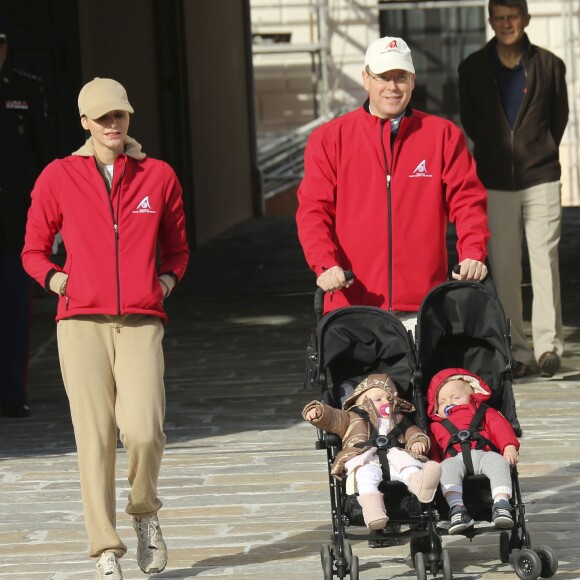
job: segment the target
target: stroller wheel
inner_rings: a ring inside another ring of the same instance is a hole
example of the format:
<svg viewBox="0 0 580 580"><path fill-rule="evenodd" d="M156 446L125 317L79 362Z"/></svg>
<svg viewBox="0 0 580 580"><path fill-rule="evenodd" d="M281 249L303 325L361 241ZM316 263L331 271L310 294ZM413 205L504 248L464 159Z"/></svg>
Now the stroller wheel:
<svg viewBox="0 0 580 580"><path fill-rule="evenodd" d="M418 552L422 552L426 553L430 551L429 538L428 536L420 536L418 537L411 537L410 543L411 563L412 567L415 568L415 557Z"/></svg>
<svg viewBox="0 0 580 580"><path fill-rule="evenodd" d="M501 531L499 539L500 547L499 545L500 553L500 559L502 563L508 563L509 561L511 550L509 533L506 531Z"/></svg>
<svg viewBox="0 0 580 580"><path fill-rule="evenodd" d="M442 554L441 564L443 580L453 580L453 576L452 572L451 561L449 553L447 550L443 550L441 556Z"/></svg>
<svg viewBox="0 0 580 580"><path fill-rule="evenodd" d="M324 578L324 580L332 580L333 576L333 559L331 553L329 544L323 544L320 551L321 555L321 560Z"/></svg>
<svg viewBox="0 0 580 580"><path fill-rule="evenodd" d="M344 556L346 560L349 565L350 566L352 559L352 548L350 543L348 540L344 540L343 544L344 548Z"/></svg>
<svg viewBox="0 0 580 580"><path fill-rule="evenodd" d="M541 561L542 569L541 574L541 578L550 578L554 576L558 568L558 559L556 554L554 550L550 547L546 545L540 545L534 550L538 555Z"/></svg>
<svg viewBox="0 0 580 580"><path fill-rule="evenodd" d="M350 564L350 568L349 572L350 580L359 580L359 561L358 556L353 556L352 559L349 564Z"/></svg>
<svg viewBox="0 0 580 580"><path fill-rule="evenodd" d="M423 552L417 552L414 559L416 576L417 580L427 580L427 572L425 558Z"/></svg>
<svg viewBox="0 0 580 580"><path fill-rule="evenodd" d="M514 569L518 577L522 580L539 580L542 570L542 564L539 556L533 551L529 549L523 549L518 552L514 562Z"/></svg>

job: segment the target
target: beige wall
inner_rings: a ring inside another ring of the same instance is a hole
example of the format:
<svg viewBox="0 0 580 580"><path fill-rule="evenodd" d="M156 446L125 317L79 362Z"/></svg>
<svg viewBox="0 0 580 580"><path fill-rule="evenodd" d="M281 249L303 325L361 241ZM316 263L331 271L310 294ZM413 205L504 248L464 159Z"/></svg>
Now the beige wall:
<svg viewBox="0 0 580 580"><path fill-rule="evenodd" d="M113 78L125 86L136 114L132 117L129 134L142 144L144 152L156 158L160 155L160 145L157 92L150 87L157 87L157 80L155 62L155 46L153 40L152 3L146 0L125 0L121 2L113 0L78 0L82 74L83 82L87 82L96 76Z"/></svg>
<svg viewBox="0 0 580 580"><path fill-rule="evenodd" d="M254 138L249 117L246 69L246 43L243 0L186 0L184 4L185 52L184 58L187 77L189 109L188 113L191 144L191 157L184 171L191 171L192 191L184 191L190 226L190 243L194 248L230 227L260 212L260 205L253 198L260 193L253 190L250 145ZM81 47L82 78L85 82L96 76L116 78L125 86L135 111L129 133L142 144L145 153L162 158L159 106L160 83L157 74L154 4L153 0L78 0Z"/></svg>
<svg viewBox="0 0 580 580"><path fill-rule="evenodd" d="M253 215L251 180L252 172L249 145L251 139L248 112L247 81L245 71L245 42L243 24L243 2L228 0L189 0L185 5L185 16L189 94L192 105L190 111L190 127L192 139L196 229L199 242L206 241L225 229Z"/></svg>

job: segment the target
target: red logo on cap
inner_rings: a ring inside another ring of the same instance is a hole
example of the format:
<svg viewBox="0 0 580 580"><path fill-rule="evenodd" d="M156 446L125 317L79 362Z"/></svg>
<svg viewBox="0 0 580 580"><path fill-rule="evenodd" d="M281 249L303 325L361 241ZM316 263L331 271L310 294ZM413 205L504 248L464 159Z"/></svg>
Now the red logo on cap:
<svg viewBox="0 0 580 580"><path fill-rule="evenodd" d="M397 43L396 39L395 39L390 42L390 44L386 47L388 48L392 48L397 49Z"/></svg>

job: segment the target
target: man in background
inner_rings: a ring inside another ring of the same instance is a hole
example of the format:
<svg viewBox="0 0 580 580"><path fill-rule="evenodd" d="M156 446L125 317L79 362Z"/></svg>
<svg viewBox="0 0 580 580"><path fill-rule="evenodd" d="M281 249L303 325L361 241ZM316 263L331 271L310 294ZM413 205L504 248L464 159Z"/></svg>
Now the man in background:
<svg viewBox="0 0 580 580"><path fill-rule="evenodd" d="M561 366L561 356L564 350L561 309L558 253L561 225L561 170L558 150L568 119L568 105L564 62L552 53L530 43L525 31L531 19L526 0L489 0L489 22L496 35L486 46L466 58L459 67L460 115L465 132L473 140L478 176L488 190L488 224L491 235L488 247L491 272L506 316L510 318L513 354L517 364L514 375L517 379L532 373L538 363L542 376L553 376ZM524 231L529 255L533 295L532 320L533 354L524 334L521 284L522 280L522 243Z"/></svg>

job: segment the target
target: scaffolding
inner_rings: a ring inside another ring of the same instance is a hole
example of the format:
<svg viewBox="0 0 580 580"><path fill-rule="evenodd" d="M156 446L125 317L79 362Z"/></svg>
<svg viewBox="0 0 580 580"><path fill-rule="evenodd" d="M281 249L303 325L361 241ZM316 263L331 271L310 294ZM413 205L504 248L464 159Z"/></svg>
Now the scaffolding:
<svg viewBox="0 0 580 580"><path fill-rule="evenodd" d="M330 77L332 67L336 70L337 63L332 54L330 32L341 35L341 31L332 20L331 12L353 7L353 0L314 0L298 2L279 0L279 3L259 4L259 8L305 9L311 13L313 35L312 42L305 45L286 43L254 45L254 55L271 55L295 52L308 53L311 57L313 120L283 136L278 135L259 144L259 157L263 178L265 196L271 196L300 180L302 171L301 162L304 145L311 130L323 122L344 111L334 110ZM562 0L558 3L538 2L539 10L535 10L533 0L528 1L535 20L542 17L560 17L562 26L563 59L566 63L570 106L570 117L562 149L562 160L566 173L563 179L567 188L567 204L580 205L580 136L578 103L580 92L578 76L580 38L580 0ZM430 11L450 9L486 9L489 0L378 0L376 7L378 13L397 12L405 16L411 11ZM444 114L448 112L437 110L437 104L445 104L452 99L453 87L441 87L441 96L436 99L428 93L434 89L431 81L424 98L432 98L426 108L437 114ZM412 21L416 20L418 14L412 14ZM420 89L416 96L420 103ZM482 17L485 26L485 13Z"/></svg>
<svg viewBox="0 0 580 580"><path fill-rule="evenodd" d="M263 135L258 140L258 165L262 178L262 196L266 200L296 185L302 179L304 150L309 134L316 128L342 111L331 111L330 103L329 72L330 48L328 30L328 0L312 0L308 3L285 2L284 7L288 9L306 9L311 12L315 33L308 43L292 43L286 38L281 38L281 42L268 42L268 35L254 34L252 50L254 56L296 54L308 54L310 59L311 78L314 120L282 135ZM280 4L259 4L260 9L279 8Z"/></svg>

